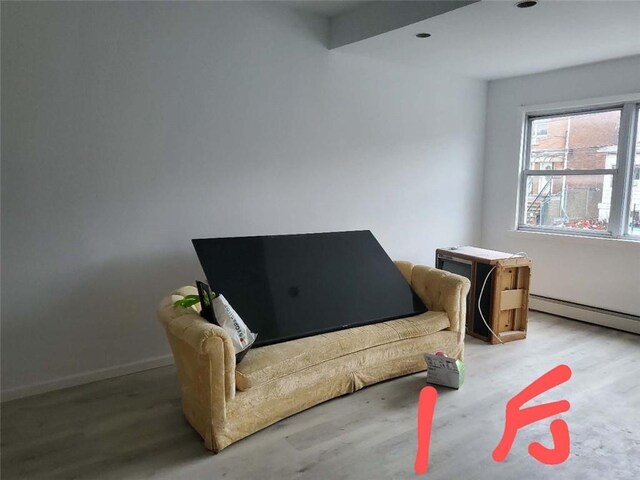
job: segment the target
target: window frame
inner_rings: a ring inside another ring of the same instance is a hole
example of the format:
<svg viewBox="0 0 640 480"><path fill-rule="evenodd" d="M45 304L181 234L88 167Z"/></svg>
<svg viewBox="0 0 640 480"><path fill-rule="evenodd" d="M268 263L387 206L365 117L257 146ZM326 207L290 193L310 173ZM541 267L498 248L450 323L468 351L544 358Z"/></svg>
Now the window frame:
<svg viewBox="0 0 640 480"><path fill-rule="evenodd" d="M632 191L637 126L640 113L640 94L587 100L578 102L566 102L554 104L522 107L520 112L522 128L521 132L520 161L515 226L516 231L566 235L583 237L627 240L640 242L640 235L630 235L628 218ZM533 170L528 168L533 137L532 122L537 119L547 119L564 116L602 112L617 109L621 112L618 134L618 144L615 169L567 170L554 170L556 176L573 175L612 175L612 190L608 229L606 232L529 225L525 224L527 208L527 179L539 176L549 176L549 170Z"/></svg>

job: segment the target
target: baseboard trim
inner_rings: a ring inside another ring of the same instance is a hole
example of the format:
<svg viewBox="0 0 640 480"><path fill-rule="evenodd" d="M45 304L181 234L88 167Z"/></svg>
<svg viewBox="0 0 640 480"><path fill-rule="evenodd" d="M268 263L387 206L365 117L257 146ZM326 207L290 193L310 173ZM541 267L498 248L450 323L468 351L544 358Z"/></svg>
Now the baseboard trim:
<svg viewBox="0 0 640 480"><path fill-rule="evenodd" d="M3 390L1 393L1 401L4 402L80 385L148 370L173 364L173 359L172 355L161 356L125 364L62 377L54 380Z"/></svg>
<svg viewBox="0 0 640 480"><path fill-rule="evenodd" d="M571 302L535 295L530 295L529 305L530 309L568 318L608 327L637 334L640 334L640 316L623 313L579 304Z"/></svg>

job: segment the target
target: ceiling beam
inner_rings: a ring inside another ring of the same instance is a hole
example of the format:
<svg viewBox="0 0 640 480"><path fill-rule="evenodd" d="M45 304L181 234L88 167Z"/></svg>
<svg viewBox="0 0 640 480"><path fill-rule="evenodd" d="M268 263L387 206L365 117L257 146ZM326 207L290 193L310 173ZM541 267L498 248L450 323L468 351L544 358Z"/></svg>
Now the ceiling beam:
<svg viewBox="0 0 640 480"><path fill-rule="evenodd" d="M331 18L330 23L330 33L329 48L333 49L350 44L425 20L474 3L480 0L470 1L380 1L368 2L353 11Z"/></svg>

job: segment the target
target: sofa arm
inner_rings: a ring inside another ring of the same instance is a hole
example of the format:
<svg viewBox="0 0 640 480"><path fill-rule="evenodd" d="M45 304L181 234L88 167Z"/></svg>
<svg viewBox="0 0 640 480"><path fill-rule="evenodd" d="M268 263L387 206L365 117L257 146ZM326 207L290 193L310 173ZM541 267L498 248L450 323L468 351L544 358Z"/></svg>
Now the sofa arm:
<svg viewBox="0 0 640 480"><path fill-rule="evenodd" d="M413 267L411 274L411 284L416 293L430 310L445 311L448 315L450 322L450 330L459 332L458 340L462 341L464 337L466 316L466 302L470 287L470 281L465 277L431 267L418 265Z"/></svg>
<svg viewBox="0 0 640 480"><path fill-rule="evenodd" d="M408 283L411 284L411 278L412 270L414 265L410 262L406 261L394 261L394 262L396 266L400 271L403 276Z"/></svg>
<svg viewBox="0 0 640 480"><path fill-rule="evenodd" d="M187 295L197 294L197 288L189 286L174 291L170 296L163 299L158 309L158 317L163 324L168 335L176 363L193 362L193 358L201 356L207 356L209 360L212 395L216 396L216 391L224 392L224 400L230 400L234 398L236 389L235 382L235 351L231 339L225 330L219 326L208 322L200 316L196 308L177 307L173 304ZM196 357L186 354L181 354L183 348L175 348L178 344L171 340L177 340L182 347L187 347ZM187 356L191 358L177 358Z"/></svg>

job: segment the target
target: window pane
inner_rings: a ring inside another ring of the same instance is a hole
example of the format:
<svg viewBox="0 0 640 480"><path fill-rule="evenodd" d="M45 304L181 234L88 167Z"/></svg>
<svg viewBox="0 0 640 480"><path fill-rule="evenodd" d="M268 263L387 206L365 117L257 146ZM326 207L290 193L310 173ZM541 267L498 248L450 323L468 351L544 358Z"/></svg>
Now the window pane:
<svg viewBox="0 0 640 480"><path fill-rule="evenodd" d="M552 176L528 176L527 181L525 216L525 225L538 226L548 228L571 229L581 231L607 232L608 228L612 190L612 183L613 175L556 175Z"/></svg>
<svg viewBox="0 0 640 480"><path fill-rule="evenodd" d="M616 168L617 145L621 114L621 109L580 114L557 117L544 117L533 119L531 123L531 132L528 164L528 168L534 170L556 170L569 169L574 170Z"/></svg>
<svg viewBox="0 0 640 480"><path fill-rule="evenodd" d="M628 233L631 235L640 236L640 122L639 120L636 135L635 158L633 172L632 186L629 213L629 228ZM640 109L639 109L637 118L640 118Z"/></svg>

